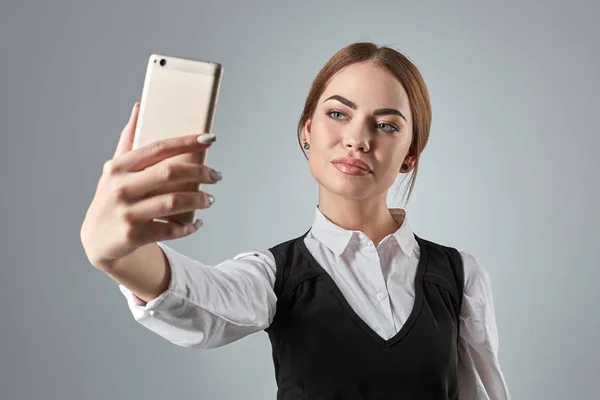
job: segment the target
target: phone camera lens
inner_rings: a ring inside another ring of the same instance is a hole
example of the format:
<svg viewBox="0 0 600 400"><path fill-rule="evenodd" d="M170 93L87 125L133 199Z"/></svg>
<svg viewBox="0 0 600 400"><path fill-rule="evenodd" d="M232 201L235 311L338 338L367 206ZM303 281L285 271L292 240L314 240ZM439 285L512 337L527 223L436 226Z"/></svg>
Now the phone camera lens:
<svg viewBox="0 0 600 400"><path fill-rule="evenodd" d="M160 61L160 65L163 66L167 65L166 64L166 60L165 59L161 59Z"/></svg>

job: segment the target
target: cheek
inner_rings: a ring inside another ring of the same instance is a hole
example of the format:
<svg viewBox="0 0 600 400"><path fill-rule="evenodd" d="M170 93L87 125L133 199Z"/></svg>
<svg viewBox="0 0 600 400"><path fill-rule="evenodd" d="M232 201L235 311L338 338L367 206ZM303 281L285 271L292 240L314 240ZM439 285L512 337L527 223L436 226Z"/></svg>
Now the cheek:
<svg viewBox="0 0 600 400"><path fill-rule="evenodd" d="M405 158L409 151L412 140L411 136L408 135L403 132L399 132L396 136L392 137L392 136L386 137L389 139L389 143L384 143L383 145L387 154L387 158L393 163L400 163Z"/></svg>
<svg viewBox="0 0 600 400"><path fill-rule="evenodd" d="M402 163L408 152L408 143L399 143L395 140L386 141L384 140L379 144L380 146L376 159L379 160L379 168L381 172L381 179L388 181L394 181L400 171Z"/></svg>
<svg viewBox="0 0 600 400"><path fill-rule="evenodd" d="M324 118L318 118L313 120L311 134L311 149L314 143L314 152L326 150L335 144L336 140L342 135L340 124L330 119Z"/></svg>

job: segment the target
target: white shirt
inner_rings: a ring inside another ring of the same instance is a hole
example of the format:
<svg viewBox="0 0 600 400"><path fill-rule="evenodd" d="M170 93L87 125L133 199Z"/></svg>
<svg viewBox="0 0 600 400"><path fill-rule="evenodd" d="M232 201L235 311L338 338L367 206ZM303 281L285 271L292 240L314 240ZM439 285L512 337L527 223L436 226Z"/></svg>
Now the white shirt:
<svg viewBox="0 0 600 400"><path fill-rule="evenodd" d="M191 348L216 348L267 328L275 316L277 299L273 290L275 281L275 259L269 250L241 253L213 267L188 257L159 242L171 266L171 280L168 290L146 304L123 286L119 286L136 321L174 344ZM363 232L346 230L334 224L323 215L317 205L313 226L303 241L316 260L332 278L356 313L383 339L389 339L397 333L408 318L414 304L416 271L420 253L419 247L402 209L389 209L401 228L386 237L376 246ZM498 336L489 274L483 269L472 255L460 250L464 267L464 289L458 348L459 398L464 399L509 399L509 392L498 362Z"/></svg>

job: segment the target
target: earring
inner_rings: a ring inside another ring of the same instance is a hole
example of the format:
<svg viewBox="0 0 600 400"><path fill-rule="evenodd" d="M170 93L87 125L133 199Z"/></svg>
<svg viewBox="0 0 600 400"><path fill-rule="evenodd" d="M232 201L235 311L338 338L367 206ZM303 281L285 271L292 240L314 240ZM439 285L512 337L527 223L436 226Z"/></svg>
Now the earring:
<svg viewBox="0 0 600 400"><path fill-rule="evenodd" d="M404 163L402 165L402 169L404 170L408 170L409 167L408 164Z"/></svg>
<svg viewBox="0 0 600 400"><path fill-rule="evenodd" d="M310 148L310 144L306 142L305 142L303 146L304 149L307 150Z"/></svg>

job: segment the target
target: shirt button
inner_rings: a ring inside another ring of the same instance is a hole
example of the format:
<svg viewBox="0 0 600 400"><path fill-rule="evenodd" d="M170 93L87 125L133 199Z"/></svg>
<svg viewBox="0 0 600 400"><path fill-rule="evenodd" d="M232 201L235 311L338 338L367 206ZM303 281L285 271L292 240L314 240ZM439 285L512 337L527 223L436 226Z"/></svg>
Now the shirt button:
<svg viewBox="0 0 600 400"><path fill-rule="evenodd" d="M382 300L386 298L386 294L384 293L380 293L377 295L377 299L380 300Z"/></svg>
<svg viewBox="0 0 600 400"><path fill-rule="evenodd" d="M152 310L149 311L150 316L154 316L153 317L156 315L156 311Z"/></svg>

